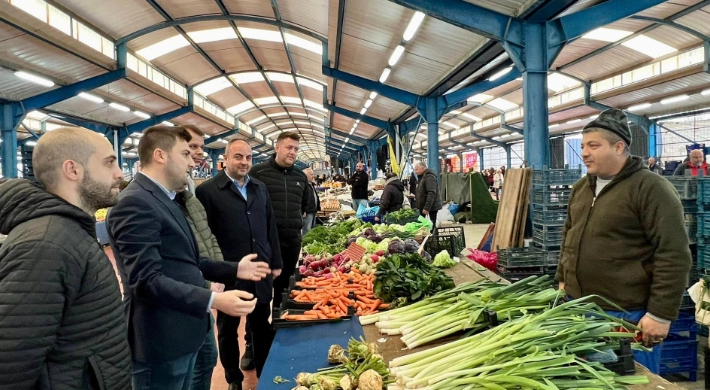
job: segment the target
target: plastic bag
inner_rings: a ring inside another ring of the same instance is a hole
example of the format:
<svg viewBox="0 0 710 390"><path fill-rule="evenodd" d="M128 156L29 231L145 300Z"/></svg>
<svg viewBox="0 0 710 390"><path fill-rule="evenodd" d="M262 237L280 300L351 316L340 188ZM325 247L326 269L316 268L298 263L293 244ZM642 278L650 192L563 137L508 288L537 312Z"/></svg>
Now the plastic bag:
<svg viewBox="0 0 710 390"><path fill-rule="evenodd" d="M426 218L422 216L420 216L417 221L421 223L423 227L425 227L429 230L431 230L433 228L433 224L431 220L428 216Z"/></svg>
<svg viewBox="0 0 710 390"><path fill-rule="evenodd" d="M448 207L449 212L453 215L457 214L458 213L460 209L460 205L455 203L450 203Z"/></svg>
<svg viewBox="0 0 710 390"><path fill-rule="evenodd" d="M375 206L370 208L364 206L364 205L360 204L356 213L356 216L361 219L370 217L373 218L376 216L379 210L379 206Z"/></svg>
<svg viewBox="0 0 710 390"><path fill-rule="evenodd" d="M498 254L496 253L491 253L469 248L468 249L471 253L466 256L472 260L490 270L494 272L497 272Z"/></svg>
<svg viewBox="0 0 710 390"><path fill-rule="evenodd" d="M437 215L437 219L438 225L439 225L444 222L451 221L449 222L454 222L454 218L452 214L449 210L448 208L441 208L443 209L439 211Z"/></svg>

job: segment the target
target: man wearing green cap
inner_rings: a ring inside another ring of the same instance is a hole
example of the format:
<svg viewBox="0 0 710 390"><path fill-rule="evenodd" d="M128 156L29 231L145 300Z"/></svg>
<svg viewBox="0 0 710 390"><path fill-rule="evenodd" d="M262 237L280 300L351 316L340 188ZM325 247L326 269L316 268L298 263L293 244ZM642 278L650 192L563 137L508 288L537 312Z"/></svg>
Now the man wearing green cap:
<svg viewBox="0 0 710 390"><path fill-rule="evenodd" d="M631 134L626 115L619 109L610 109L603 112L583 129L582 155L588 174L574 185L570 199L561 252L561 256L556 278L569 296L576 298L592 295L598 295L614 303L617 307L597 298L597 303L612 314L638 324L643 330L643 342L649 346L660 342L667 336L671 321L677 318L691 263L691 255L684 227L683 208L674 187L664 178L648 170L640 157L630 155ZM622 307L628 314L617 310ZM646 365L654 364L645 360Z"/></svg>

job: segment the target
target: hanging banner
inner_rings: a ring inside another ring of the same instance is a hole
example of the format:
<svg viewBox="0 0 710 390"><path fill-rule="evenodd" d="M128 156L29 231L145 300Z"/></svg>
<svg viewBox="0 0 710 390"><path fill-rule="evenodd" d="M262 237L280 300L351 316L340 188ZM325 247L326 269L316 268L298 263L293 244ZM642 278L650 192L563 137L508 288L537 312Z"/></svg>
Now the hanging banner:
<svg viewBox="0 0 710 390"><path fill-rule="evenodd" d="M390 158L392 170L395 173L399 175L400 171L399 162L397 161L393 146L393 140L392 138L388 136L388 142Z"/></svg>

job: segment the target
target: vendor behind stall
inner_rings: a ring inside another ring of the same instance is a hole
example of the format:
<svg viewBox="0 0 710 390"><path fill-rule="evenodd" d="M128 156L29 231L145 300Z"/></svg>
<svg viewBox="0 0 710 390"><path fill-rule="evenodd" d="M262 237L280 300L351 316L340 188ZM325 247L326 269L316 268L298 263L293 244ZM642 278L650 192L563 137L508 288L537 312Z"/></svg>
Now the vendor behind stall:
<svg viewBox="0 0 710 390"><path fill-rule="evenodd" d="M368 187L369 179L363 163L359 162L356 167L356 170L351 177L346 182L353 187L351 192L353 209L357 212L359 205L363 205L365 208L369 207L368 196Z"/></svg>
<svg viewBox="0 0 710 390"><path fill-rule="evenodd" d="M391 172L386 175L386 183L382 194L378 213L374 220L379 222L384 215L402 209L404 200L404 185L399 179L396 173Z"/></svg>
<svg viewBox="0 0 710 390"><path fill-rule="evenodd" d="M629 320L642 328L644 344L651 345L661 342L668 334L671 321L677 318L691 263L688 240L684 227L683 208L674 187L664 178L648 170L640 157L630 156L631 135L626 115L619 109L609 109L584 127L582 143L582 157L589 174L574 185L569 202L569 212L565 225L561 256L556 277L569 296L576 298L592 295L598 295L612 302L629 313L624 312L600 299L594 300L612 315ZM660 355L660 348L654 348L653 352L637 354L636 359L651 367Z"/></svg>

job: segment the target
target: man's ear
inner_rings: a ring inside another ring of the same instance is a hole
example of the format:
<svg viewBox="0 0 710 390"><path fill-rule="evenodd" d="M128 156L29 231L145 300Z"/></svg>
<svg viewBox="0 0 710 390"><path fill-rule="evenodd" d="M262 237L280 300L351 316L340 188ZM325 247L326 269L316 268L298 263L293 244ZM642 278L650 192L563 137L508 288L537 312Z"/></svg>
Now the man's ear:
<svg viewBox="0 0 710 390"><path fill-rule="evenodd" d="M73 160L65 160L61 166L60 171L60 175L66 179L70 181L78 182L82 180L84 175L84 167L80 164Z"/></svg>

